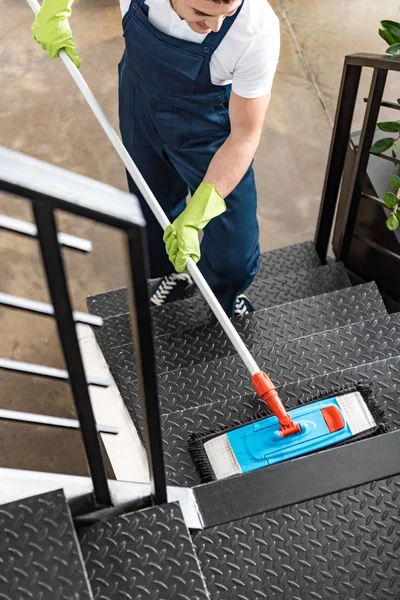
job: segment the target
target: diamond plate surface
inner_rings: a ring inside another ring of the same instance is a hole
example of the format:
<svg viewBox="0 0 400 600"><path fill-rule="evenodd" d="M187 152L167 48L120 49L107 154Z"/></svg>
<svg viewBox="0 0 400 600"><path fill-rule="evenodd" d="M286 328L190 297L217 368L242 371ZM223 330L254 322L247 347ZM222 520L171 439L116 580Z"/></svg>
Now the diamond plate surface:
<svg viewBox="0 0 400 600"><path fill-rule="evenodd" d="M57 491L28 498L0 506L0 599L5 600L91 600L92 596L68 506L62 491Z"/></svg>
<svg viewBox="0 0 400 600"><path fill-rule="evenodd" d="M338 263L332 266L320 267L309 272L304 272L304 276L299 273L290 273L271 280L260 281L260 289L263 288L262 308L268 308L298 300L319 295L348 287L349 281L342 264ZM203 299L197 297L171 303L165 306L152 308L154 330L168 332L177 337L186 330L200 327L211 322L211 314ZM96 328L96 337L107 361L111 366L111 371L114 377L116 376L113 366L116 360L116 353L114 348L119 344L117 339L129 340L130 336L129 321L126 316L106 319L105 325L100 329ZM200 313L209 315L203 322ZM248 317L243 317L237 321L242 324ZM132 349L126 351L132 361ZM114 328L114 321L118 322Z"/></svg>
<svg viewBox="0 0 400 600"><path fill-rule="evenodd" d="M208 600L208 596L190 536L178 505L168 504L122 516L105 522L101 522L82 528L78 533L95 600L143 600L149 598L153 600Z"/></svg>
<svg viewBox="0 0 400 600"><path fill-rule="evenodd" d="M256 310L262 309L350 286L350 281L342 264L337 262L336 264L310 268L309 270L299 268L297 271L283 272L264 278L258 275L251 286L245 292ZM161 306L152 309L152 313L154 329L157 335L176 333L213 322L214 318L205 300L199 294L190 298Z"/></svg>
<svg viewBox="0 0 400 600"><path fill-rule="evenodd" d="M193 536L202 568L213 600L261 600L265 599L322 600L329 598L337 600L396 600L400 599L400 473L398 477L377 481L338 493L208 529Z"/></svg>
<svg viewBox="0 0 400 600"><path fill-rule="evenodd" d="M91 313L106 318L128 312L129 310L127 288L124 287L88 297L87 302L88 308Z"/></svg>
<svg viewBox="0 0 400 600"><path fill-rule="evenodd" d="M338 263L337 265L314 268L309 272L301 269L297 272L291 272L286 275L282 274L262 280L258 277L248 293L258 310L321 294L343 288L351 285L342 265ZM209 325L213 321L213 317L209 308L203 298L197 296L151 309L153 325L153 333L156 338L166 335L178 335L182 332L201 326ZM127 293L125 288L101 296L107 297L97 304L98 296L88 298L88 304L91 311L96 312L98 308L106 308L105 303L107 298L110 313L112 305L115 313L104 318L104 327L95 329L96 337L104 353L110 351L113 346L131 342L132 338L129 315L127 311ZM115 307L112 303L115 296Z"/></svg>
<svg viewBox="0 0 400 600"><path fill-rule="evenodd" d="M246 294L249 298L256 309L268 308L270 306L284 303L304 298L347 287L351 285L345 269L342 263L336 263L332 265L327 265L307 270L300 269L286 274L282 274L264 279L258 279L246 290Z"/></svg>
<svg viewBox="0 0 400 600"><path fill-rule="evenodd" d="M386 368L385 358L400 355L400 314L376 320L290 341L265 350L266 355L262 365L277 384L283 399L292 407L316 391L326 391L324 386L331 381L333 387L340 387L347 382L353 382L357 368L366 373L365 377L377 379L382 390L383 402L388 402L388 410L395 425L400 427L397 400L400 395L399 374L399 363L394 360L393 367ZM190 433L206 428L212 430L246 420L265 406L255 397L247 374L237 357L228 357L212 363L206 363L193 369L184 369L159 376L159 390L161 406L164 413L162 420L166 466L170 483L181 485L192 485L200 482L187 450L187 440ZM119 378L117 382L132 418L137 425L141 425L140 409L137 398L137 383L131 378L131 365L123 361L119 365Z"/></svg>
<svg viewBox="0 0 400 600"><path fill-rule="evenodd" d="M280 248L262 253L260 260L260 266L258 274L259 278L266 278L272 275L293 271L300 269L308 269L320 266L321 263L317 253L313 242L309 241Z"/></svg>
<svg viewBox="0 0 400 600"><path fill-rule="evenodd" d="M299 269L307 269L319 266L320 262L313 243L311 242L304 242L304 243L293 245L263 253L261 255L260 262L259 277L264 278L269 276ZM128 312L128 301L126 288L119 289L89 297L87 301L90 312L101 316L104 318L117 315Z"/></svg>
<svg viewBox="0 0 400 600"><path fill-rule="evenodd" d="M267 372L277 386L325 374L333 370L346 368L400 354L400 313L381 318L275 344L274 346L262 345L253 348L253 356L262 369ZM238 356L234 355L191 367L168 372L158 375L158 391L162 413L176 412L227 398L233 400L254 390L246 369ZM128 347L115 351L115 359L118 363L116 383L134 420L140 415L137 393L137 384L132 367L132 359L127 356Z"/></svg>
<svg viewBox="0 0 400 600"><path fill-rule="evenodd" d="M345 288L350 286L350 281L342 264L338 263L303 271L291 272L264 279L257 278L246 292L257 311L267 308ZM165 335L179 335L187 330L211 324L214 320L211 311L205 301L200 295L195 296L158 307L151 308L154 336L159 337ZM118 320L117 331L114 336L113 332L114 326L112 317L105 320L105 324L102 329L96 329L99 344L105 354L109 349L110 338L116 342L116 335L121 336L123 330L123 338L126 343L130 339L129 320L121 316Z"/></svg>
<svg viewBox="0 0 400 600"><path fill-rule="evenodd" d="M218 401L178 412L162 415L162 424L164 447L164 455L168 480L170 484L191 486L201 483L199 476L188 452L188 439L191 433L204 430L216 430L246 421L265 408L264 403L256 397L253 392L239 397L224 398ZM337 366L325 375L318 375L280 386L278 390L283 401L288 408L293 408L318 393L325 394L349 384L360 382L373 384L377 399L388 415L390 428L400 428L400 356L399 356L344 369Z"/></svg>
<svg viewBox="0 0 400 600"><path fill-rule="evenodd" d="M280 342L365 320L372 319L386 314L385 306L375 283L369 283L265 309L242 318L237 319L233 322L239 334L250 350L260 345L273 345ZM155 339L156 366L159 373L192 366L237 353L219 324L199 327ZM112 362L116 349L131 343L131 333L128 314L106 320L103 332L103 347L107 361Z"/></svg>

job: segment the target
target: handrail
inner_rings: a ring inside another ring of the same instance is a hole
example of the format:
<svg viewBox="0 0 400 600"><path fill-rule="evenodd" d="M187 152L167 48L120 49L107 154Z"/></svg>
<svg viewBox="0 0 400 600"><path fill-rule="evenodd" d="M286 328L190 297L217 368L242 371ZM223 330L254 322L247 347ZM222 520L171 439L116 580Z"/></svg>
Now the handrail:
<svg viewBox="0 0 400 600"><path fill-rule="evenodd" d="M362 189L365 179L369 157L380 109L383 103L383 95L387 77L389 71L400 72L400 59L387 54L379 55L364 53L358 53L345 56L341 83L326 172L315 237L315 246L322 263L326 262L327 255L338 199L349 144L351 129L362 69L367 68L374 69L364 120L349 189L349 194L351 198L344 220L345 224L344 231L337 254L337 259L346 264L348 256L361 197ZM381 158L397 162L388 156L382 154Z"/></svg>
<svg viewBox="0 0 400 600"><path fill-rule="evenodd" d="M345 66L347 65L392 71L400 71L400 61L397 57L387 54L382 54L356 53L345 56Z"/></svg>
<svg viewBox="0 0 400 600"><path fill-rule="evenodd" d="M7 149L0 147L0 189L29 200L32 204L35 221L34 227L40 246L42 260L51 298L51 305L3 294L0 298L0 304L48 315L55 317L65 362L66 369L55 369L36 364L30 364L0 357L0 369L50 378L68 380L71 388L93 485L94 509L113 505L99 438L99 428L95 421L88 385L107 386L109 382L100 378L86 376L76 330L76 321L93 322L93 318L73 311L63 256L60 247L60 239L55 219L55 210L60 209L120 229L124 233L130 273L129 284L132 299L131 316L136 354L136 370L138 375L143 416L143 426L147 450L150 475L150 495L147 500L148 504L161 504L167 502L167 492L154 357L148 289L147 251L144 220L138 201L132 195L102 183ZM14 414L13 419L27 419L26 415ZM30 420L44 418L31 416ZM97 316L93 323L100 324Z"/></svg>

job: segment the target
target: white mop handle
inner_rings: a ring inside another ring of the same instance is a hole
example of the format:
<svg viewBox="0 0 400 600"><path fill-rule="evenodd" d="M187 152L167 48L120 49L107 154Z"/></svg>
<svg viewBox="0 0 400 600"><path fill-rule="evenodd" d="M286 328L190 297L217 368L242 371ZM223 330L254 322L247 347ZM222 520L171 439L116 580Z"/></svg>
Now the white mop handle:
<svg viewBox="0 0 400 600"><path fill-rule="evenodd" d="M114 147L132 178L135 182L163 230L170 224L168 219L119 137L113 128L81 74L79 70L64 50L60 50L60 57L110 141ZM219 322L252 376L260 371L260 370L247 348L229 319L203 276L193 260L189 259L187 265L187 269ZM35 14L39 11L40 6L37 0L26 0Z"/></svg>

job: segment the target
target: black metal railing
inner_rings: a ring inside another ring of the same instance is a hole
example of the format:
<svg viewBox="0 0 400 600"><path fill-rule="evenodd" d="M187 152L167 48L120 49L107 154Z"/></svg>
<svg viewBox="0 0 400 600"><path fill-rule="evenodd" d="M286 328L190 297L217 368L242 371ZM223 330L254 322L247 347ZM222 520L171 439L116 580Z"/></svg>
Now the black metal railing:
<svg viewBox="0 0 400 600"><path fill-rule="evenodd" d="M78 322L100 327L103 321L98 317L72 310L67 278L60 246L64 246L85 252L92 250L90 242L58 232L55 217L55 210L59 209L122 230L126 235L126 246L130 272L131 314L140 397L144 419L144 431L150 474L150 490L149 503L166 503L167 495L155 371L155 365L147 282L148 269L145 224L139 205L135 197L106 185L4 148L0 148L0 189L28 200L32 203L35 225L7 217L0 217L0 228L38 239L52 305L0 293L0 305L55 318L66 366L65 370L0 358L0 369L69 381L72 392L85 449L89 471L93 482L94 507L112 506L112 500L101 450L99 433L117 434L115 428L96 424L88 389L89 385L108 386L110 382L86 375L75 326ZM78 421L71 419L59 419L52 417L12 411L0 411L0 419L21 421L60 427L78 428Z"/></svg>
<svg viewBox="0 0 400 600"><path fill-rule="evenodd" d="M341 226L342 232L335 257L347 266L351 243L356 236L354 232L361 199L366 198L382 206L382 201L375 196L363 192L369 158L381 106L400 110L398 105L382 100L388 72L393 71L400 72L400 60L390 55L355 54L347 56L345 60L329 156L315 238L315 245L321 261L325 264L337 205L339 192L345 165L345 161L350 142L350 134L362 69L373 68L373 74L360 137L347 193L349 198ZM380 244L368 239L368 245L381 254L387 256L389 251L393 257L400 258L397 254L388 250ZM397 160L382 153L381 158L397 163Z"/></svg>

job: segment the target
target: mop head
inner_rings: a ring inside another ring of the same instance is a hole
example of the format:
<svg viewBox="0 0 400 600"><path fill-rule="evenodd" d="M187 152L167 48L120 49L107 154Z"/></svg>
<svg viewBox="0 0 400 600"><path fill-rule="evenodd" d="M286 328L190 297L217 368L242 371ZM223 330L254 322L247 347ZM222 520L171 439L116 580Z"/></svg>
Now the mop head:
<svg viewBox="0 0 400 600"><path fill-rule="evenodd" d="M384 411L377 405L372 388L364 384L343 388L333 396L312 398L300 406L288 411L294 422L300 424L300 432L284 437L280 435L277 417L259 414L246 424L241 424L215 432L192 433L189 443L189 450L204 482L213 481L248 472L336 445L356 441L388 430Z"/></svg>

